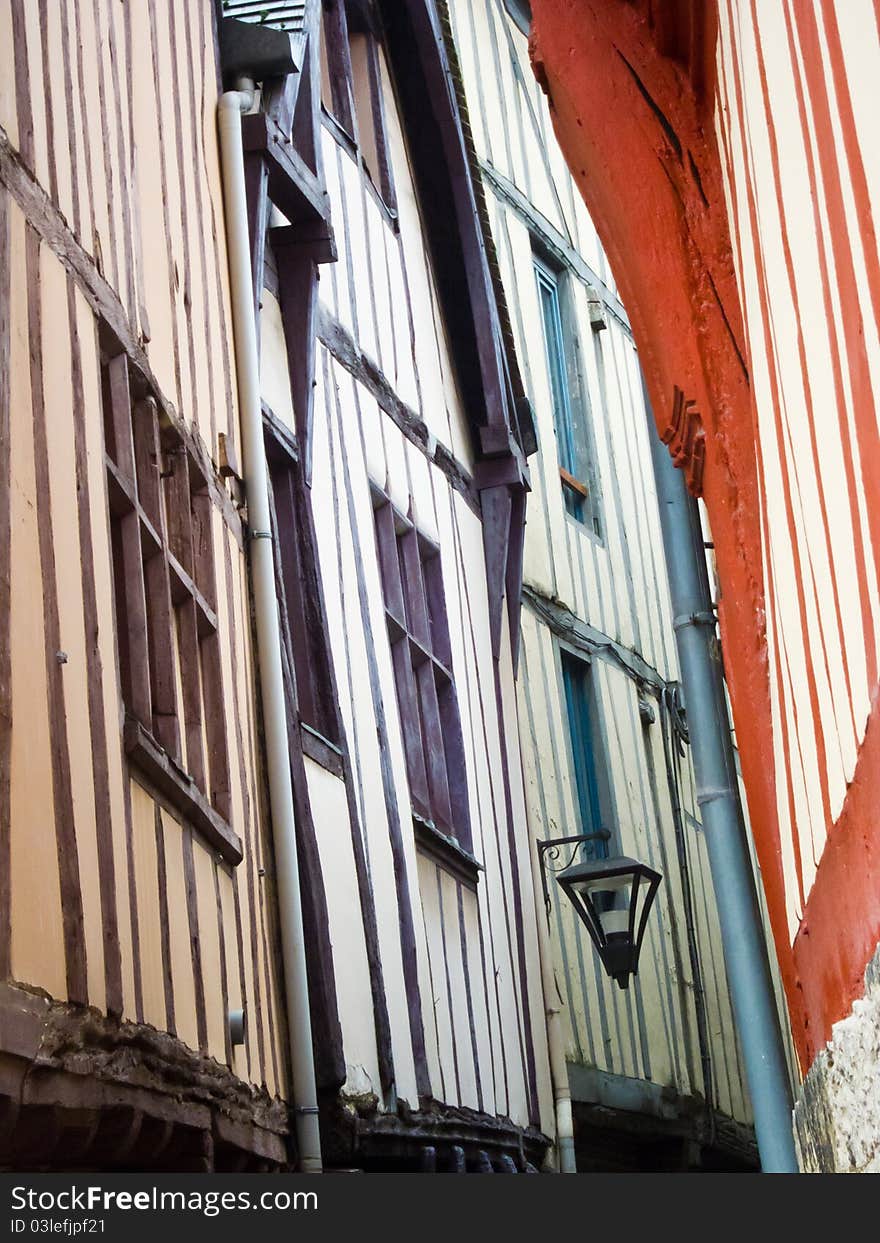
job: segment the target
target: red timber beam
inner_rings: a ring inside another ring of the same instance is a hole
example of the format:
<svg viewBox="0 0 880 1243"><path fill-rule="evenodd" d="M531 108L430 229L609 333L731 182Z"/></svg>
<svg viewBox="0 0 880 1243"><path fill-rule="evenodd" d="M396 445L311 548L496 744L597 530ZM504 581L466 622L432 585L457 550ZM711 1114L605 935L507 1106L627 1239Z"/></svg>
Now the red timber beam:
<svg viewBox="0 0 880 1243"><path fill-rule="evenodd" d="M780 846L772 761L773 751L763 589L755 419L714 119L716 9L713 0L532 0L531 52L536 75L549 96L557 138L597 228L630 317L658 430L695 494L703 496L709 512L723 594L719 607L722 643L751 818L793 1028L802 1061L808 1063L806 1014L786 923Z"/></svg>

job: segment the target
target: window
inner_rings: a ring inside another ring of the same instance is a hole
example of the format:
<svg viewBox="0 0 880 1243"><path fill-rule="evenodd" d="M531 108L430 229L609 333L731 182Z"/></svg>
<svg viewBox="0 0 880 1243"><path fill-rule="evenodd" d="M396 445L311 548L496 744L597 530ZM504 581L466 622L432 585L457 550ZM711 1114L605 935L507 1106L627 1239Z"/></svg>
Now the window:
<svg viewBox="0 0 880 1243"><path fill-rule="evenodd" d="M241 860L240 842L229 826L230 792L212 538L213 505L208 479L193 447L167 419L160 420L155 399L121 353L106 363L103 372L105 455L110 513L116 624L125 718L125 748L131 763L229 862Z"/></svg>
<svg viewBox="0 0 880 1243"><path fill-rule="evenodd" d="M317 557L308 495L303 483L300 462L272 431L266 430L266 438L279 596L282 614L282 633L295 682L296 700L304 751L324 766L341 773L339 745L340 729L326 634L326 625L317 567Z"/></svg>
<svg viewBox="0 0 880 1243"><path fill-rule="evenodd" d="M551 391L560 476L566 511L601 538L598 483L589 404L579 365L579 339L565 274L552 270L537 255L534 259Z"/></svg>
<svg viewBox="0 0 880 1243"><path fill-rule="evenodd" d="M354 115L351 80L352 76L347 24L344 0L323 0L321 40L321 102L325 109L354 141L355 136Z"/></svg>
<svg viewBox="0 0 880 1243"><path fill-rule="evenodd" d="M393 212L396 204L389 154L385 122L380 49L369 4L340 0L323 0L321 55L322 104L357 147L362 164L387 208Z"/></svg>
<svg viewBox="0 0 880 1243"><path fill-rule="evenodd" d="M451 654L439 549L398 512L381 492L374 492L374 515L377 545L412 805L420 845L430 844L432 832L458 845L464 853L471 850L471 837L463 741L457 698L450 667Z"/></svg>
<svg viewBox="0 0 880 1243"><path fill-rule="evenodd" d="M595 833L604 827L596 762L597 751L594 719L594 708L589 663L564 650L561 655L562 672L569 726L569 732L581 827L581 832L585 834ZM603 858L608 856L607 842L601 840L583 844L582 850L587 858Z"/></svg>

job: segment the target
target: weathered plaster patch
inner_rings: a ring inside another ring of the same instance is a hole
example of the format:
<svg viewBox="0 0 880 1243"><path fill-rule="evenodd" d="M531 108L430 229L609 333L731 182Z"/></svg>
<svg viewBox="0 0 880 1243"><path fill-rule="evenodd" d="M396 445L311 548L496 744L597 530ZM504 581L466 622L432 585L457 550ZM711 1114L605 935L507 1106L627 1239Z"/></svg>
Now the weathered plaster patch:
<svg viewBox="0 0 880 1243"><path fill-rule="evenodd" d="M817 1056L805 1080L800 1098L794 1110L795 1135L801 1169L805 1172L880 1172L880 949L879 945L866 971L864 996L855 1001L848 1016L834 1025L830 1042Z"/></svg>

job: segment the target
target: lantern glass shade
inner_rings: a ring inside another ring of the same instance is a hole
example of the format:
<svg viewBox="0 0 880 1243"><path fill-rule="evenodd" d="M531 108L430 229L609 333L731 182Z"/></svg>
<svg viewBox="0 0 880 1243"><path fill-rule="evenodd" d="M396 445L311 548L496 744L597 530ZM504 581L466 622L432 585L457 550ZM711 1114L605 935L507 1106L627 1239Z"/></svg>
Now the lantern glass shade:
<svg viewBox="0 0 880 1243"><path fill-rule="evenodd" d="M626 856L577 863L557 874L557 879L586 926L607 972L623 990L629 987L629 976L636 973L647 918L662 876L646 865Z"/></svg>

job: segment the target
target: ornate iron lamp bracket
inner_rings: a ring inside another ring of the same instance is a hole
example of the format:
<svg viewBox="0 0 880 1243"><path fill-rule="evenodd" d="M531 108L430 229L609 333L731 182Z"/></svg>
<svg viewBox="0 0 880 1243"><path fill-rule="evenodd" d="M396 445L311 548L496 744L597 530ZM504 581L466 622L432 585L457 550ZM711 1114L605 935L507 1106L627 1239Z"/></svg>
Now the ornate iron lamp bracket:
<svg viewBox="0 0 880 1243"><path fill-rule="evenodd" d="M584 844L591 841L610 841L611 831L603 828L593 833L543 840L538 839L536 843L538 848L542 888L546 912L549 920L552 907L548 882L548 871L554 874L572 865L578 850ZM559 864L562 848L572 846L571 852L565 863ZM555 862L559 866L552 866Z"/></svg>

